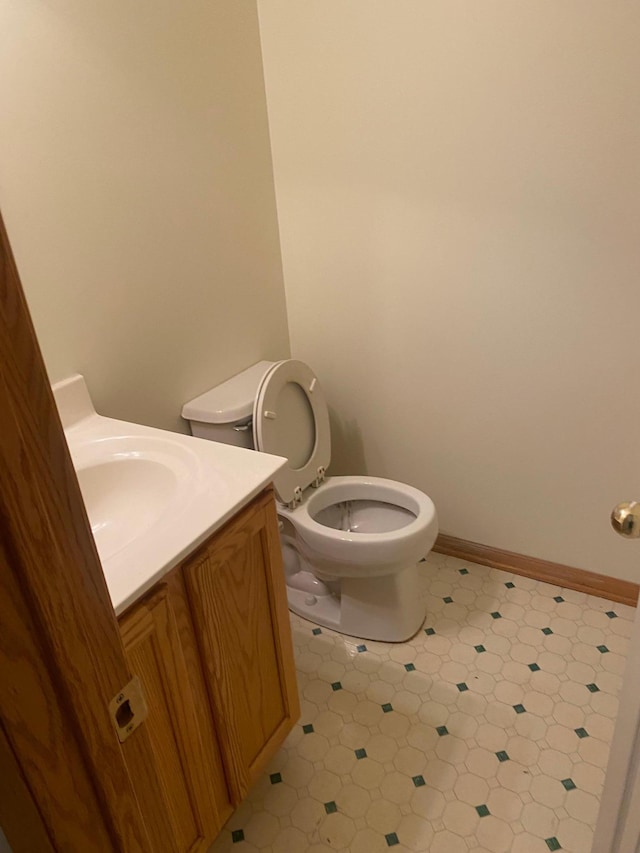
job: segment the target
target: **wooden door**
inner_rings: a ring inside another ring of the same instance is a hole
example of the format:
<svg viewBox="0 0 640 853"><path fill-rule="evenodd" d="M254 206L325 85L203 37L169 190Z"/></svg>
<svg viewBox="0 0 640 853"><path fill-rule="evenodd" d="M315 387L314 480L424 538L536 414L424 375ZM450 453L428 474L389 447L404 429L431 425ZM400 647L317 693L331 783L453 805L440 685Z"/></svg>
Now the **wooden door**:
<svg viewBox="0 0 640 853"><path fill-rule="evenodd" d="M185 564L184 573L212 702L220 731L220 742L233 800L238 804L291 729L299 715L295 670L275 505L272 492L260 496L215 536L199 554Z"/></svg>
<svg viewBox="0 0 640 853"><path fill-rule="evenodd" d="M182 597L179 575L172 582L173 591L164 583L142 602L134 606L119 620L127 658L132 672L141 679L149 708L147 727L152 749L152 770L159 779L163 797L162 809L169 815L172 847L177 853L195 853L207 850L230 812L230 802L222 770L222 764L208 702L202 702L203 687L195 693L191 683L202 678L197 656L189 653L189 647L194 645L193 629L186 623L180 636L176 616ZM153 813L147 821L152 840L158 845L165 838L154 838L156 825ZM139 774L136 760L132 757L128 763L135 782ZM181 619L189 618L183 609Z"/></svg>
<svg viewBox="0 0 640 853"><path fill-rule="evenodd" d="M107 705L130 679L118 629L65 440L2 220L0 220L0 751L2 790L11 794L0 798L0 821L14 853L63 850L149 852L152 848ZM142 724L138 743L144 749L148 739Z"/></svg>
<svg viewBox="0 0 640 853"><path fill-rule="evenodd" d="M633 630L630 641L619 705L619 710L613 737L592 849L593 853L635 853L640 849L640 692L637 687L640 680L640 606L636 611Z"/></svg>

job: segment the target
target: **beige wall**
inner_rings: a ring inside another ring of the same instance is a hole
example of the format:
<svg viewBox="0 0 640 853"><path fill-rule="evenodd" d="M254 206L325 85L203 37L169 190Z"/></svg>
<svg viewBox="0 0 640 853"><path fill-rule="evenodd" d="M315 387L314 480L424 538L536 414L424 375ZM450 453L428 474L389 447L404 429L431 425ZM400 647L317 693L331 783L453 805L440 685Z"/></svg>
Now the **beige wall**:
<svg viewBox="0 0 640 853"><path fill-rule="evenodd" d="M256 7L252 0L145 0L141 2L65 0L0 0L0 202L52 381L77 371L85 374L99 412L169 428L184 429L178 418L181 403L261 358L279 358L289 353Z"/></svg>
<svg viewBox="0 0 640 853"><path fill-rule="evenodd" d="M361 470L414 483L435 498L444 533L633 580L640 580L640 546L616 538L608 527L608 512L619 499L640 498L640 380L637 367L640 324L640 99L640 5L586 0L543 2L432 0L260 0L259 9L292 351L315 366L337 414L337 470Z"/></svg>
<svg viewBox="0 0 640 853"><path fill-rule="evenodd" d="M436 499L444 531L473 540L636 580L640 577L640 548L614 538L606 525L610 506L620 499L640 496L640 388L634 370L638 333L640 108L633 82L640 78L640 7L633 3L574 0L546 4L500 0L479 4L453 0L261 0L260 17L293 353L314 365L335 408L335 468L395 477L422 487ZM251 0L110 2L0 0L0 200L52 380L76 371L85 373L99 409L107 414L179 429L178 409L185 400L258 359L286 356L288 344L255 3Z"/></svg>

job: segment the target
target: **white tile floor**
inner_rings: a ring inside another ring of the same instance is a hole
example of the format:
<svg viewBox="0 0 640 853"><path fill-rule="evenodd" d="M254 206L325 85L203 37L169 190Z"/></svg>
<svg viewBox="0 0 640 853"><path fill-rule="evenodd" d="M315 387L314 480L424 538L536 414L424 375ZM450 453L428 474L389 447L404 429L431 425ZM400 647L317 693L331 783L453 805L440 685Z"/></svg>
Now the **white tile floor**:
<svg viewBox="0 0 640 853"><path fill-rule="evenodd" d="M632 608L433 553L421 567L428 618L419 634L406 644L390 644L353 640L291 615L302 707L302 718L264 775L211 848L211 853L318 853L337 850L352 853L420 851L439 853L547 853L558 850L589 853L617 707L617 699L634 612Z"/></svg>

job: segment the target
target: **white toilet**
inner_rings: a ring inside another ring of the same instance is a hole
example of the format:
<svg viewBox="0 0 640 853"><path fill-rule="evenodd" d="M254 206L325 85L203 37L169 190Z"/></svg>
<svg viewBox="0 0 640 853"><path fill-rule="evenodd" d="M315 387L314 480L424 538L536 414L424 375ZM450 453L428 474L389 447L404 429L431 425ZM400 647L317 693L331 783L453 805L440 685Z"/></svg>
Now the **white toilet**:
<svg viewBox="0 0 640 853"><path fill-rule="evenodd" d="M317 377L307 365L294 359L277 362L262 361L186 404L181 415L190 422L193 435L287 457L290 464L277 474L273 484L276 490L289 604L291 610L315 623L355 637L384 641L404 641L420 628L426 614L418 583L417 562L431 550L438 532L436 511L431 498L413 487L390 480L364 476L324 477L330 461L330 431L327 405Z"/></svg>

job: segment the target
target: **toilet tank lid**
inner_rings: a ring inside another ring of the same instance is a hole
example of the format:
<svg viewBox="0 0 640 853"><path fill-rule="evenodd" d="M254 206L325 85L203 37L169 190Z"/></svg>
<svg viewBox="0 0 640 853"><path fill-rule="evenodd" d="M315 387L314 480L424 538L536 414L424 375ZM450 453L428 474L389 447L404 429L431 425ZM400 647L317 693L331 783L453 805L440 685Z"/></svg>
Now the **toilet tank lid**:
<svg viewBox="0 0 640 853"><path fill-rule="evenodd" d="M182 411L182 417L188 420L217 424L233 423L251 416L257 390L265 373L275 363L267 360L255 364L245 370L188 402L184 404Z"/></svg>

